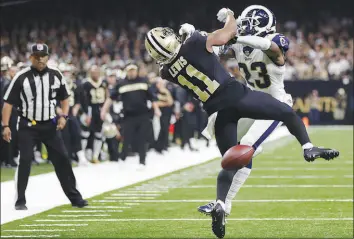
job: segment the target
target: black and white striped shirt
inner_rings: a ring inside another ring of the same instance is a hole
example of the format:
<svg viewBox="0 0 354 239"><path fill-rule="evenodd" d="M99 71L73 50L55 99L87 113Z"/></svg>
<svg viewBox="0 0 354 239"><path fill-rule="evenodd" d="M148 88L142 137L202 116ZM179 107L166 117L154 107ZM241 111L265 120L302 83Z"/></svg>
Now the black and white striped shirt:
<svg viewBox="0 0 354 239"><path fill-rule="evenodd" d="M49 66L40 72L32 67L28 67L17 73L11 82L4 96L4 101L18 108L19 110L19 114L23 117L29 120L42 121L46 121L55 118L56 114L56 109L57 102L65 99L69 97L69 91L68 91L65 79L58 69Z"/></svg>

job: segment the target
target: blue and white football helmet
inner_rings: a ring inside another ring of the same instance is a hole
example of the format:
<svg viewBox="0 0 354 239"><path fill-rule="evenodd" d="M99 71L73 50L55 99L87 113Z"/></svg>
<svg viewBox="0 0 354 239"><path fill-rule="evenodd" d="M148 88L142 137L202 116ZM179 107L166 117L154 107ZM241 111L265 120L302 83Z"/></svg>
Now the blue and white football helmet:
<svg viewBox="0 0 354 239"><path fill-rule="evenodd" d="M276 19L273 13L267 8L263 6L259 5L251 5L245 9L237 19L237 25L238 29L237 30L239 36L252 35L263 37L269 34L276 32Z"/></svg>

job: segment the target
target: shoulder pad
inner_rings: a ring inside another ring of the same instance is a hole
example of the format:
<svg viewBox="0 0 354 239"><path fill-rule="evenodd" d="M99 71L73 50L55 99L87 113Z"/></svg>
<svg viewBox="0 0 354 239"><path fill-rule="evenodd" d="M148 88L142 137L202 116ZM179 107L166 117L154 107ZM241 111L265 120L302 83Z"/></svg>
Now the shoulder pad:
<svg viewBox="0 0 354 239"><path fill-rule="evenodd" d="M281 50L285 53L289 50L289 47L290 43L288 38L282 34L275 33L277 34L273 34L266 36L272 41L276 43Z"/></svg>

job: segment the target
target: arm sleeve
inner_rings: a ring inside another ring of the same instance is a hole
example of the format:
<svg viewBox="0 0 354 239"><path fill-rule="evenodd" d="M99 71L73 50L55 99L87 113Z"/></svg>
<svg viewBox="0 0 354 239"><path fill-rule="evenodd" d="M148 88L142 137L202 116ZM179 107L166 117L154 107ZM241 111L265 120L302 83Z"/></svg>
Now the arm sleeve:
<svg viewBox="0 0 354 239"><path fill-rule="evenodd" d="M281 50L285 53L289 50L289 48L290 42L288 38L281 34L278 34L272 38L272 41L276 43Z"/></svg>
<svg viewBox="0 0 354 239"><path fill-rule="evenodd" d="M86 84L85 83L81 86L80 101L81 107L83 111L83 112L87 114L88 112L89 97L88 97L86 88Z"/></svg>
<svg viewBox="0 0 354 239"><path fill-rule="evenodd" d="M58 80L60 80L60 85L58 95L58 100L62 101L63 100L67 99L69 97L70 93L68 89L68 88L65 77L63 77L63 75L59 72L60 73L60 77L62 77Z"/></svg>
<svg viewBox="0 0 354 239"><path fill-rule="evenodd" d="M74 91L74 100L75 104L80 104L80 98L81 90L81 86L77 86Z"/></svg>
<svg viewBox="0 0 354 239"><path fill-rule="evenodd" d="M158 100L156 90L154 86L150 85L148 85L148 91L147 89L148 99L153 102L159 101Z"/></svg>
<svg viewBox="0 0 354 239"><path fill-rule="evenodd" d="M110 91L110 98L115 101L118 101L119 93L120 84L116 84L116 86L111 90Z"/></svg>
<svg viewBox="0 0 354 239"><path fill-rule="evenodd" d="M10 104L15 106L19 106L21 102L20 96L22 89L22 83L20 79L19 78L20 75L16 75L9 85L6 91L3 100L4 98L4 101Z"/></svg>

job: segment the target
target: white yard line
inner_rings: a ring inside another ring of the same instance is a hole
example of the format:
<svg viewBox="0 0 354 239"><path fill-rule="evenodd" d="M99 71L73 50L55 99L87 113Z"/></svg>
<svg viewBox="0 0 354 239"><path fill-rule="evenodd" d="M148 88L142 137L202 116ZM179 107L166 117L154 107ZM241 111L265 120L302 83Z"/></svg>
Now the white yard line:
<svg viewBox="0 0 354 239"><path fill-rule="evenodd" d="M1 238L53 238L60 237L60 235L1 235Z"/></svg>
<svg viewBox="0 0 354 239"><path fill-rule="evenodd" d="M208 149L205 145L205 141L201 140L196 142L196 146L201 150L197 152L184 151L177 147L171 147L166 155L160 155L153 151L148 152L147 157L147 165L144 171L136 171L139 164L138 156L128 157L125 163L121 164L113 162L106 162L86 167L77 167L73 168L77 181L78 188L84 198L89 198L110 191L125 187L176 171L182 169L209 161L216 157L221 156L214 142ZM15 188L14 181L10 181L1 183L1 224L20 219L45 211L58 206L70 203L63 192L58 181L55 172L43 174L30 177L26 193L28 211L16 211L14 208ZM289 134L282 129L280 129L278 137ZM167 190L160 188L155 188L154 190Z"/></svg>
<svg viewBox="0 0 354 239"><path fill-rule="evenodd" d="M85 209L128 209L132 207L126 206L88 206L86 207L81 209L82 212L83 210L83 212L87 210Z"/></svg>
<svg viewBox="0 0 354 239"><path fill-rule="evenodd" d="M126 196L130 197L134 196L145 197L154 197L161 196L161 194L152 194L136 193L113 193L115 194L111 194L111 196Z"/></svg>
<svg viewBox="0 0 354 239"><path fill-rule="evenodd" d="M77 229L15 229L13 230L2 230L2 232L57 232L70 231L74 231Z"/></svg>
<svg viewBox="0 0 354 239"><path fill-rule="evenodd" d="M123 212L123 210L63 210L60 212L65 213L91 213L106 212Z"/></svg>
<svg viewBox="0 0 354 239"><path fill-rule="evenodd" d="M338 175L334 176L318 175L320 176L314 175L299 175L287 176L273 175L255 176L250 175L249 178L257 178L268 179L266 178L272 179L276 179L280 178L285 179L310 179L308 178L315 179L332 178L340 178L343 176ZM345 175L342 177L350 176L353 177L352 175ZM217 176L213 177L214 178Z"/></svg>
<svg viewBox="0 0 354 239"><path fill-rule="evenodd" d="M50 214L46 216L51 217L108 217L112 215L108 214L86 214L88 215L82 214L81 215L75 214L70 215L68 214L64 215L60 214Z"/></svg>
<svg viewBox="0 0 354 239"><path fill-rule="evenodd" d="M77 221L75 222L82 221L89 222L93 221L110 222L128 222L139 221L137 222L144 221L152 221L150 222L159 221L209 221L212 219L208 218L145 218L137 219L139 218L123 219L112 218L110 219L71 219L68 221ZM228 218L225 220L230 221L353 221L353 218ZM35 220L38 221L48 222L53 221L61 221L60 219L58 220L54 220L42 219L40 220Z"/></svg>
<svg viewBox="0 0 354 239"><path fill-rule="evenodd" d="M249 178L253 178L270 179L319 179L330 178L334 178L339 179L344 177L345 178L353 178L353 175L338 175L334 176L320 175L295 175L291 176L275 175L270 175L256 176L250 175ZM212 179L216 179L217 175L213 176L209 176L204 178Z"/></svg>
<svg viewBox="0 0 354 239"><path fill-rule="evenodd" d="M240 203L242 202L249 203L253 203L274 202L353 202L353 199L261 199L257 200L234 200L232 201ZM206 202L210 202L210 199L183 199L179 200L130 200L128 201L143 203L176 203L187 202L194 203L196 202L201 203ZM124 202L124 200L98 200L101 202Z"/></svg>
<svg viewBox="0 0 354 239"><path fill-rule="evenodd" d="M126 193L168 193L168 190L162 190L164 191L157 190L159 191L155 190L154 191L150 190L146 190L132 189L128 189L121 192Z"/></svg>
<svg viewBox="0 0 354 239"><path fill-rule="evenodd" d="M88 226L88 224L23 224L19 226L22 227L52 227L50 226L57 227L77 227Z"/></svg>
<svg viewBox="0 0 354 239"><path fill-rule="evenodd" d="M156 197L104 197L104 199L153 199Z"/></svg>
<svg viewBox="0 0 354 239"><path fill-rule="evenodd" d="M335 167L337 168L330 167L326 167L322 168L318 167L314 168L294 167L258 167L256 168L252 168L252 170L259 171L299 171L327 171L350 170L354 170L350 167Z"/></svg>
<svg viewBox="0 0 354 239"><path fill-rule="evenodd" d="M243 185L242 188L353 188L353 185L296 185L288 184L284 184L282 185ZM195 188L193 189L200 188L214 188L217 186L215 185L189 185L191 186L177 187L180 188L186 189L191 188Z"/></svg>

